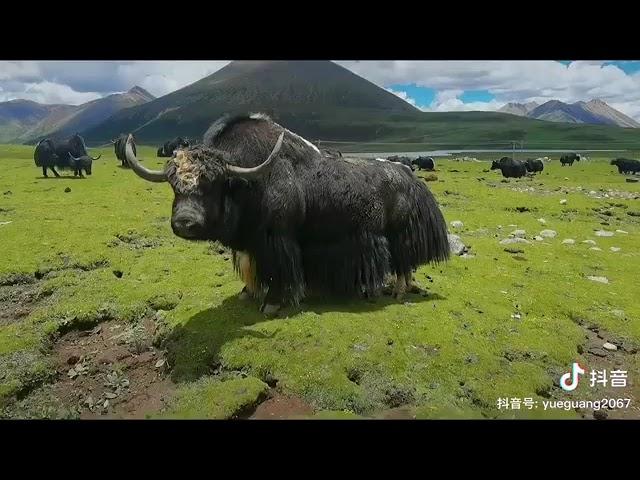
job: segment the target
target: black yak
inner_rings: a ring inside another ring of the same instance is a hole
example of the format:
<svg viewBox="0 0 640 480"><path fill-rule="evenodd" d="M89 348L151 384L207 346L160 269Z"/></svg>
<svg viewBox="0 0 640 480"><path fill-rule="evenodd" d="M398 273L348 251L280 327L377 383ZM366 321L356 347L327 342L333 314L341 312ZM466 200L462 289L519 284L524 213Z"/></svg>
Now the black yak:
<svg viewBox="0 0 640 480"><path fill-rule="evenodd" d="M47 170L50 169L56 177L60 176L56 170L56 168L63 170L68 169L73 170L75 175L82 175L82 169L89 175L91 174L91 161L100 159L101 155L93 158L88 155L84 140L80 135L76 134L64 140L54 140L46 138L37 143L34 153L34 159L36 166L41 167L44 177L48 177Z"/></svg>
<svg viewBox="0 0 640 480"><path fill-rule="evenodd" d="M422 170L433 171L435 168L435 163L433 158L431 157L419 156L411 162L413 165L418 167L418 170Z"/></svg>
<svg viewBox="0 0 640 480"><path fill-rule="evenodd" d="M525 162L525 166L528 172L542 172L544 168L544 165L541 159L527 159Z"/></svg>
<svg viewBox="0 0 640 480"><path fill-rule="evenodd" d="M127 159L135 173L148 181L169 183L175 193L171 224L175 235L192 240L217 240L233 250L235 265L246 285L240 294L263 297L261 312L274 313L284 303L296 305L310 291L322 291L339 294L372 296L380 293L387 276L396 274L395 295L400 299L408 288L414 290L412 271L422 264L444 261L450 257L446 223L434 197L426 185L415 177L409 169L391 162L357 158L328 158L313 145L262 114L220 118L205 133L203 145L178 150L163 170L153 171L141 165L133 153L131 135L127 143Z"/></svg>
<svg viewBox="0 0 640 480"><path fill-rule="evenodd" d="M576 161L580 161L580 155L578 154L573 153L573 154L564 155L560 157L561 166L563 166L567 165L572 166L575 160Z"/></svg>
<svg viewBox="0 0 640 480"><path fill-rule="evenodd" d="M114 144L114 152L118 160L121 161L121 166L125 168L129 167L129 166L126 160L125 148L126 144L127 136L128 135L122 134L115 140L110 141ZM134 154L137 154L137 151L135 147L135 142L133 145Z"/></svg>
<svg viewBox="0 0 640 480"><path fill-rule="evenodd" d="M165 142L162 146L158 148L157 153L157 157L172 157L175 150L189 147L190 143L188 139L181 137L177 137L170 141Z"/></svg>
<svg viewBox="0 0 640 480"><path fill-rule="evenodd" d="M504 157L499 161L493 161L490 170L500 169L503 177L508 178L517 178L525 176L527 172L527 170L524 162L518 160L514 160L508 157Z"/></svg>
<svg viewBox="0 0 640 480"><path fill-rule="evenodd" d="M640 161L632 159L616 158L617 159L611 160L610 164L617 166L619 173L624 174L631 174L635 173L640 172Z"/></svg>

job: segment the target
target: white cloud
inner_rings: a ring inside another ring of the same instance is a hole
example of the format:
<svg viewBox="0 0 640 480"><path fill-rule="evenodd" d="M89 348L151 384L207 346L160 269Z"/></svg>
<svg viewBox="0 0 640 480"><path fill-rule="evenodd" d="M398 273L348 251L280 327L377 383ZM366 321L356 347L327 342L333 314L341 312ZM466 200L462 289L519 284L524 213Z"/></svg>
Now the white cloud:
<svg viewBox="0 0 640 480"><path fill-rule="evenodd" d="M397 91L390 88L386 88L386 90L404 100L408 103L414 106L418 106L415 100L409 96L406 92L402 91Z"/></svg>
<svg viewBox="0 0 640 480"><path fill-rule="evenodd" d="M570 102L599 98L611 104L622 105L621 111L639 118L637 112L640 107L640 74L629 75L615 65L604 65L604 61L579 61L566 65L553 61L347 61L341 60L340 64L360 75L381 86L400 84L414 84L442 91L467 90L487 90L495 96L495 101L469 103L468 108L483 108L494 109L497 105L509 102L547 101L553 99ZM459 103L450 99L436 104L429 109L445 108L447 104L453 108L462 108Z"/></svg>
<svg viewBox="0 0 640 480"><path fill-rule="evenodd" d="M226 65L228 61L90 61L31 61L27 62L0 62L0 100L4 101L18 98L22 98L49 103L62 103L77 104L116 92L126 91L135 85L143 87L156 96L161 96L183 87L213 73Z"/></svg>

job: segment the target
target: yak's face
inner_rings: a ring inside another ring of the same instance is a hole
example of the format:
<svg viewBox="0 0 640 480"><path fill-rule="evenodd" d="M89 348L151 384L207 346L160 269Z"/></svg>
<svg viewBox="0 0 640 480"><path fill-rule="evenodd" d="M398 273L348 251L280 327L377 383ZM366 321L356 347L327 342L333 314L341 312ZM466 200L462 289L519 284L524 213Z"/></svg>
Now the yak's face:
<svg viewBox="0 0 640 480"><path fill-rule="evenodd" d="M618 163L618 159L614 159L610 161L610 164L613 165L617 165Z"/></svg>
<svg viewBox="0 0 640 480"><path fill-rule="evenodd" d="M216 239L218 232L222 229L224 220L225 200L224 189L227 178L225 155L221 152L201 147L177 150L175 156L169 161L167 169L167 177L175 195L173 206L171 223L173 231L176 235L186 239L199 240L211 240Z"/></svg>
<svg viewBox="0 0 640 480"><path fill-rule="evenodd" d="M81 171L84 170L85 174L90 176L92 173L92 161L91 157L87 156L83 156L73 161L74 163L74 168L75 168Z"/></svg>
<svg viewBox="0 0 640 480"><path fill-rule="evenodd" d="M500 165L499 162L495 161L492 161L492 164L490 170L500 169Z"/></svg>

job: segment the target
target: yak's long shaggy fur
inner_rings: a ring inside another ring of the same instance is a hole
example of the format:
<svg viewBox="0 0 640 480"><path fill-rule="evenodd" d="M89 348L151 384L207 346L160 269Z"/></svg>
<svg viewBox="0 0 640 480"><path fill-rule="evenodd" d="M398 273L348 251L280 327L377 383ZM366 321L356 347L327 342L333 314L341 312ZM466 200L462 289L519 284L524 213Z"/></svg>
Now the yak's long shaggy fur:
<svg viewBox="0 0 640 480"><path fill-rule="evenodd" d="M267 298L297 304L308 290L326 291L337 294L373 294L381 289L388 274L410 275L415 268L425 263L445 261L449 256L446 223L434 197L424 183L415 177L409 169L399 164L358 158L326 157L306 140L287 130L280 150L269 172L262 177L248 181L232 178L224 166L230 163L244 167L258 166L266 159L284 128L263 115L225 117L214 123L204 135L204 146L191 148L168 163L167 175L177 196L202 196L202 185L218 185L207 194L207 208L222 212L208 227L208 239L220 241L234 250L249 256L257 294L267 292ZM238 256L234 254L235 270L240 270Z"/></svg>

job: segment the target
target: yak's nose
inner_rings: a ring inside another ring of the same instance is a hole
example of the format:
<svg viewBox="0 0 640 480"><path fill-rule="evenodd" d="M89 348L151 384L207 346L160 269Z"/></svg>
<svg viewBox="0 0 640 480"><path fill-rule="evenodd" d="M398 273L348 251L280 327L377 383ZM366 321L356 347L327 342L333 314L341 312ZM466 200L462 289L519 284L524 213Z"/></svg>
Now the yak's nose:
<svg viewBox="0 0 640 480"><path fill-rule="evenodd" d="M172 228L175 234L181 237L186 238L192 238L196 236L198 232L201 228L201 224L192 216L188 215L180 215L172 217Z"/></svg>

